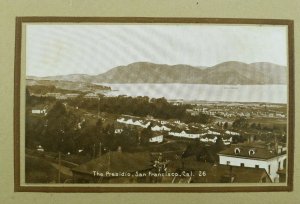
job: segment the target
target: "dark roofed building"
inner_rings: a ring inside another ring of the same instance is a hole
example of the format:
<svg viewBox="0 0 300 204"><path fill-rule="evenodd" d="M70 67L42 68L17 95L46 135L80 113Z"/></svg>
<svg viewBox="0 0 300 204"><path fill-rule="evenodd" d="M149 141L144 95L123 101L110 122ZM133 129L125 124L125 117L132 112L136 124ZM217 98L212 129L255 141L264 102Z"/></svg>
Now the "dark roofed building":
<svg viewBox="0 0 300 204"><path fill-rule="evenodd" d="M227 149L220 152L219 155L228 155L236 157L245 158L261 159L262 160L268 159L278 156L275 153L265 148L261 148L257 147L242 145L233 145L233 146Z"/></svg>
<svg viewBox="0 0 300 204"><path fill-rule="evenodd" d="M170 171L185 172L185 173L182 177L174 178L164 178L163 182L177 183L181 183L183 179L187 180L191 183L268 183L272 182L271 179L265 169L261 168L254 168L237 166L233 166L208 163L200 162L196 160L192 157L181 160L178 160L170 163L169 168Z"/></svg>
<svg viewBox="0 0 300 204"><path fill-rule="evenodd" d="M224 165L237 166L247 167L254 168L264 168L271 178L272 182L279 182L279 177L278 170L282 170L285 171L286 159L287 159L286 152L287 151L283 151L283 148L278 148L278 145L275 145L275 147L263 147L255 145L255 143L249 143L243 144L234 145L218 153L219 157L219 163Z"/></svg>

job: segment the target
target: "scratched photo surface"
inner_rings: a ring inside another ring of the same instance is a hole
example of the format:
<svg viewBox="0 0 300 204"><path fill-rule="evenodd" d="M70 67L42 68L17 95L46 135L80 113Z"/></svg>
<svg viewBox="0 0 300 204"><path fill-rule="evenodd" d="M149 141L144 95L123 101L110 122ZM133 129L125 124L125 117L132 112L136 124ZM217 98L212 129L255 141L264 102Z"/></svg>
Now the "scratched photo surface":
<svg viewBox="0 0 300 204"><path fill-rule="evenodd" d="M26 81L25 132L24 179L26 184L127 184L179 184L242 183L253 184L286 185L287 176L288 76L288 41L287 26L277 25L195 24L122 24L118 23L84 24L30 24L26 25Z"/></svg>

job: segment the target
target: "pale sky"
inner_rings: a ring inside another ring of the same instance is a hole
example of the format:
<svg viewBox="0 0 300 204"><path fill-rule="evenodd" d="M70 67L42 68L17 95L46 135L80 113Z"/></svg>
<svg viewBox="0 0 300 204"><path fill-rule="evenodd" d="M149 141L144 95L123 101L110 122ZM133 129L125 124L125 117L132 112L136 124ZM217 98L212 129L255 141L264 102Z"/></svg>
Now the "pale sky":
<svg viewBox="0 0 300 204"><path fill-rule="evenodd" d="M212 66L227 61L239 61L247 63L260 62L269 62L281 65L287 66L288 53L287 42L287 26L233 25L193 24L145 24L141 25L135 24L71 24L59 25L57 24L45 25L28 24L26 27L26 74L36 76L50 76L55 75L78 74L77 73L95 75L105 72L114 67L140 61L171 65L178 64L186 64L194 66Z"/></svg>

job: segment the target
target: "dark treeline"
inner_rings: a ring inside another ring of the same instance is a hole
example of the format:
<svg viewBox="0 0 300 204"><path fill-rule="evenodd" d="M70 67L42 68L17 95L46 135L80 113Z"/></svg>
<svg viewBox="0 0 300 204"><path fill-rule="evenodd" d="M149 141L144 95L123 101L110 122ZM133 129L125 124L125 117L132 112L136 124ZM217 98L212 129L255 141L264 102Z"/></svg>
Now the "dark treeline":
<svg viewBox="0 0 300 204"><path fill-rule="evenodd" d="M252 123L247 119L243 117L240 117L235 120L232 124L233 131L234 130L240 130L247 131L250 136L251 134L254 138L254 140L271 141L273 141L275 136L280 142L286 143L286 137L287 125L285 124L263 124L252 122ZM248 138L243 138L246 139Z"/></svg>
<svg viewBox="0 0 300 204"><path fill-rule="evenodd" d="M256 130L261 131L278 132L286 132L287 127L286 124L282 125L276 124L269 125L265 125L258 123L252 122L254 123L250 123L248 119L241 117L239 118L238 118L232 123L232 127L236 129L241 129Z"/></svg>
<svg viewBox="0 0 300 204"><path fill-rule="evenodd" d="M32 107L36 105L42 104L45 105L55 102L56 99L53 97L44 97L30 96L30 92L28 88L26 88L26 108Z"/></svg>
<svg viewBox="0 0 300 204"><path fill-rule="evenodd" d="M110 150L115 151L120 145L125 152L140 145L147 146L149 140L152 136L151 126L141 131L130 127L124 128L122 133L118 135L114 133L115 129L114 124L102 124L101 119L97 120L87 120L83 121L84 116L71 109L66 108L62 101L56 101L55 98L30 96L28 89L26 93L27 110L26 115L26 147L35 149L37 145L42 145L45 150L55 152L60 151L64 153L78 153L79 149L85 150L81 154L96 156L100 151L104 152ZM195 116L191 116L185 111L192 106L186 105L175 106L170 104L163 98L149 100L149 97L139 97L135 98L129 97L102 97L100 100L96 99L86 99L80 97L65 101L70 105L81 109L85 109L91 112L95 112L99 109L102 112L117 114L125 114L139 116L146 116L150 115L156 118L167 119L179 119L186 122L199 122L203 123L208 122L209 118L205 115ZM46 116L40 116L32 115L30 107L40 104L52 104Z"/></svg>
<svg viewBox="0 0 300 204"><path fill-rule="evenodd" d="M124 128L124 130L119 136L114 133L115 129L113 124L103 126L101 119L94 121L88 121L82 122L82 117L75 113L71 110L67 110L65 106L60 102L58 101L49 111L46 116L34 116L27 112L26 117L26 148L36 148L36 146L41 145L46 151L53 152L73 153L78 153L79 149L83 150L82 154L94 157L98 155L100 151L100 145L102 153L109 150L115 150L120 146L125 150L134 147L139 144L140 133L133 129L128 128ZM78 125L80 122L80 128Z"/></svg>
<svg viewBox="0 0 300 204"><path fill-rule="evenodd" d="M28 86L27 88L31 94L32 93L38 94L55 93L53 92L58 93L64 94L71 93L81 93L80 91L74 90L70 90L58 88L56 86L52 85L35 85L31 86Z"/></svg>
<svg viewBox="0 0 300 204"><path fill-rule="evenodd" d="M99 100L95 99L89 99L79 98L69 101L69 105L77 106L77 107L91 111L97 111L98 109L102 112L117 114L122 114L138 116L145 117L150 115L155 118L166 119L178 119L184 122L188 123L192 122L203 123L208 123L210 119L208 115L202 114L196 116L192 116L185 110L192 107L189 104L176 106L169 103L165 98L151 99L148 97L126 97L120 96L118 97L103 97Z"/></svg>
<svg viewBox="0 0 300 204"><path fill-rule="evenodd" d="M104 153L108 151L115 151L120 147L125 151L130 151L139 146L149 146L149 139L153 136L153 132L151 130L151 125L147 128L140 130L129 127L124 127L122 132L119 134L115 134L115 129L114 124L103 125L101 118L94 121L90 121L86 120L82 123L82 117L74 113L73 110L67 110L64 104L58 101L50 110L46 116L34 116L27 112L26 117L26 147L31 149L41 145L48 152L57 152L59 151L65 153L79 154L78 150L83 150L80 154L92 157L99 156L100 152ZM80 122L80 129L78 125Z"/></svg>

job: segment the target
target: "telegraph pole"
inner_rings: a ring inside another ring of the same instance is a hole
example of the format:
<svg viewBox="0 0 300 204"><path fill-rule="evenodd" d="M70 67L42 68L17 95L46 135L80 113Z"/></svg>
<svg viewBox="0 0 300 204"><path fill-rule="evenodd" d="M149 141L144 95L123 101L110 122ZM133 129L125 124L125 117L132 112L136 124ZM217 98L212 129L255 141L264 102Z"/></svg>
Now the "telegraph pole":
<svg viewBox="0 0 300 204"><path fill-rule="evenodd" d="M96 154L95 149L95 143L93 146L93 158L95 158L95 152Z"/></svg>
<svg viewBox="0 0 300 204"><path fill-rule="evenodd" d="M100 117L100 97L98 97L98 120Z"/></svg>
<svg viewBox="0 0 300 204"><path fill-rule="evenodd" d="M110 171L111 159L110 155L111 157L110 152L110 151L109 149L108 156L108 171Z"/></svg>
<svg viewBox="0 0 300 204"><path fill-rule="evenodd" d="M101 150L102 146L102 143L100 141L99 146L99 158L102 154L102 148Z"/></svg>
<svg viewBox="0 0 300 204"><path fill-rule="evenodd" d="M59 184L61 180L60 176L61 177L60 173L61 175L60 170L61 172L61 152L59 152L58 159L58 182Z"/></svg>
<svg viewBox="0 0 300 204"><path fill-rule="evenodd" d="M97 115L99 121L100 118L100 98L98 95L98 114ZM101 148L102 144L100 140L99 147L99 157L100 157L102 153L101 150L102 152Z"/></svg>

